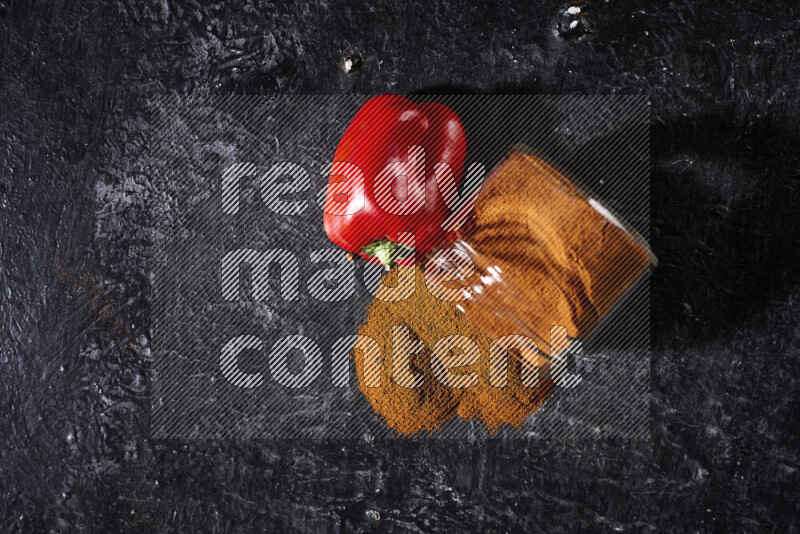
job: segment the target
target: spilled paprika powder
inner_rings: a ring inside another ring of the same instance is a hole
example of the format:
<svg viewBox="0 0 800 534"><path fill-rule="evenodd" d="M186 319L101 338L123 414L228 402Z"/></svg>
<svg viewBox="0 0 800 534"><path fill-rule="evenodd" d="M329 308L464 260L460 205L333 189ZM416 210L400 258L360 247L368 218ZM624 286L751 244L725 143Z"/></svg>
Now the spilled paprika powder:
<svg viewBox="0 0 800 534"><path fill-rule="evenodd" d="M513 347L508 350L513 355L507 359L507 374L504 387L493 386L490 379L490 357L492 340L477 328L449 302L439 299L430 291L420 266L397 267L383 276L382 287L392 287L396 285L402 269L412 269L415 281L414 292L408 299L399 301L374 300L369 307L364 325L359 329L359 335L370 337L378 343L381 351L381 382L376 388L368 386L365 380L367 365L364 350L357 349L353 352L360 389L377 413L384 418L388 426L401 434L413 434L423 430L434 431L454 415L466 419L480 418L492 433L505 423L518 427L543 402L553 389L553 382L542 378L534 388L524 385L522 361ZM453 335L465 336L477 344L481 355L477 362L454 369L455 373L477 375L477 384L468 387L455 388L445 385L433 367L432 349L440 340ZM397 382L395 361L403 347L394 346L392 332L397 327L407 328L412 338L422 342L423 349L410 355L409 372L422 377L422 383L416 387L404 387Z"/></svg>

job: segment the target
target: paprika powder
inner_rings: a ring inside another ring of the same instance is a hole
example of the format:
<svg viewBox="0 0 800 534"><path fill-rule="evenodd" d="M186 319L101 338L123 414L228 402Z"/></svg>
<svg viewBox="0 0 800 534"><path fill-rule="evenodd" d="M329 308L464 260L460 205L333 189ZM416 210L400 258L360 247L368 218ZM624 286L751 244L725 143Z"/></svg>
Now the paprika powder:
<svg viewBox="0 0 800 534"><path fill-rule="evenodd" d="M374 338L381 348L383 380L377 388L365 385L363 353L353 351L360 388L376 412L383 416L389 426L401 434L435 430L451 417L480 418L492 433L505 423L517 427L552 394L555 378L545 364L554 349L547 342L553 325L563 325L572 337L582 337L594 328L626 291L657 262L644 241L599 204L590 199L542 159L517 148L491 173L475 204L473 218L457 243L474 261L474 273L466 280L471 296L460 302L449 302L435 297L425 284L433 268L414 267L417 283L412 297L398 302L373 301L358 334ZM480 360L462 370L478 374L477 384L463 388L449 388L436 379L431 363L432 348L442 336L463 335L473 340L481 350ZM411 370L422 375L421 387L405 388L393 380L392 359L397 356L391 342L392 327L405 325L426 348L410 358ZM528 351L509 348L508 381L499 388L490 377L492 339L519 334L536 341L542 359ZM533 364L541 371L540 379L532 386L522 380L524 368ZM389 286L398 269L386 274L384 283Z"/></svg>

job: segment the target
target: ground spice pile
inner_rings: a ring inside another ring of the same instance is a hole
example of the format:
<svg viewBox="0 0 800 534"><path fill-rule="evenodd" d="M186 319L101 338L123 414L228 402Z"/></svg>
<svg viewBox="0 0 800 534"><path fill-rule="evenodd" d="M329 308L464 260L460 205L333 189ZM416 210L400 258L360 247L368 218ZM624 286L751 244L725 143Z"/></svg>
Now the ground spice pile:
<svg viewBox="0 0 800 534"><path fill-rule="evenodd" d="M490 431L495 432L503 423L518 426L546 399L552 388L552 384L542 380L537 387L526 386L522 381L523 371L519 359L512 356L508 357L507 382L503 388L491 385L489 372L491 339L473 326L469 319L455 309L452 303L437 299L429 290L425 282L423 271L418 267L396 268L383 276L382 285L393 288L398 282L400 269L414 269L415 289L409 299L387 303L377 299L369 306L365 323L359 330L359 335L370 337L378 343L381 351L381 379L379 387L369 387L365 382L365 350L355 350L354 355L360 388L376 412L383 416L389 427L402 434L411 434L424 430L434 431L446 420L456 415L466 419L479 417ZM432 349L439 340L452 335L462 335L471 339L480 347L481 357L477 363L461 367L453 373L476 373L478 380L476 385L463 388L450 388L436 377L431 364ZM396 382L394 361L395 352L392 342L392 330L397 326L407 327L412 339L421 341L425 348L410 356L408 367L412 373L422 376L422 384L417 387L404 387Z"/></svg>
<svg viewBox="0 0 800 534"><path fill-rule="evenodd" d="M540 350L548 355L551 325L563 325L571 337L580 337L592 329L620 297L650 266L651 258L639 242L590 203L568 180L536 156L517 150L491 173L475 205L474 218L465 236L476 272L469 280L473 288L472 298L455 304L435 297L428 289L422 269L414 266L415 290L409 299L388 302L377 299L371 304L359 334L374 339L380 348L381 384L373 388L366 383L365 350L353 350L360 388L376 412L383 416L389 426L403 435L439 428L442 423L455 415L465 419L480 418L492 433L505 423L517 427L552 393L553 383L540 366L540 380L533 386L523 380L523 361L532 361L513 348L509 350L507 381L501 388L490 380L491 341L507 335L523 334L536 341ZM476 343L481 353L476 362L459 368L454 373L475 373L478 382L466 388L449 387L439 380L432 365L432 349L440 339L454 335L466 336ZM405 327L414 341L421 341L423 349L410 356L408 369L423 378L419 387L406 387L395 381L393 359L404 352L392 346L394 327ZM384 287L394 287L401 277L398 267L383 277Z"/></svg>

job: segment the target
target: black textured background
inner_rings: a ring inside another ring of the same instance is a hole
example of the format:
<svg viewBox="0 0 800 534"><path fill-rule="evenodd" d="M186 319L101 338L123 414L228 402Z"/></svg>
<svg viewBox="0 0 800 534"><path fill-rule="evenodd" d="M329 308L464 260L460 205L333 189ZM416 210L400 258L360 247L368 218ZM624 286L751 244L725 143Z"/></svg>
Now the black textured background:
<svg viewBox="0 0 800 534"><path fill-rule="evenodd" d="M320 0L296 3L171 1L131 2L0 0L0 528L4 531L226 531L256 529L323 532L388 530L581 531L797 531L800 385L800 203L799 10L795 2L648 2L595 1L580 4L586 19L565 14L567 4L556 2L473 4L448 0L433 7L417 2L346 3ZM148 152L148 102L155 94L189 93L492 92L648 94L652 102L652 244L662 263L653 279L653 447L606 442L564 445L532 442L261 442L184 444L148 440L148 175L136 162ZM363 58L361 69L349 75L342 70L343 56L353 53Z"/></svg>

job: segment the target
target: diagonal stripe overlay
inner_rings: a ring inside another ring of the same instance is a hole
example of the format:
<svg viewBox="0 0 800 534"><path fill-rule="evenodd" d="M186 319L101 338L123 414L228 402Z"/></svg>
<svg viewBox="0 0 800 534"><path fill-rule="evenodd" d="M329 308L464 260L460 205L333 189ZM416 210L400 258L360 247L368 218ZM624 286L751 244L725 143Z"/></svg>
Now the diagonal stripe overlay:
<svg viewBox="0 0 800 534"><path fill-rule="evenodd" d="M361 394L351 354L358 349L370 365L364 378L377 387L388 377L380 372L383 359L376 342L356 336L381 275L380 267L352 262L325 237L320 204L337 144L350 120L368 97L351 95L162 97L152 99L151 128L154 191L150 200L153 234L151 254L152 275L153 363L151 389L153 438L208 439L322 438L369 439L396 437ZM467 165L447 228L453 230L466 222L486 178L514 146L525 145L644 238L649 239L650 111L646 96L414 95L414 102L437 101L452 107L462 119L468 136ZM563 441L597 439L650 440L649 281L645 276L628 291L602 323L581 341L581 349L552 368L554 376L577 377L570 387L556 387L553 396L518 429L504 427L491 436L479 421L451 418L436 433L414 436L418 439L547 439ZM392 205L391 191L383 185L377 193L383 204ZM415 351L414 342L399 337L397 350ZM549 355L549 339L537 340L537 347ZM540 239L557 239L543 231ZM410 151L414 162L423 155Z"/></svg>

